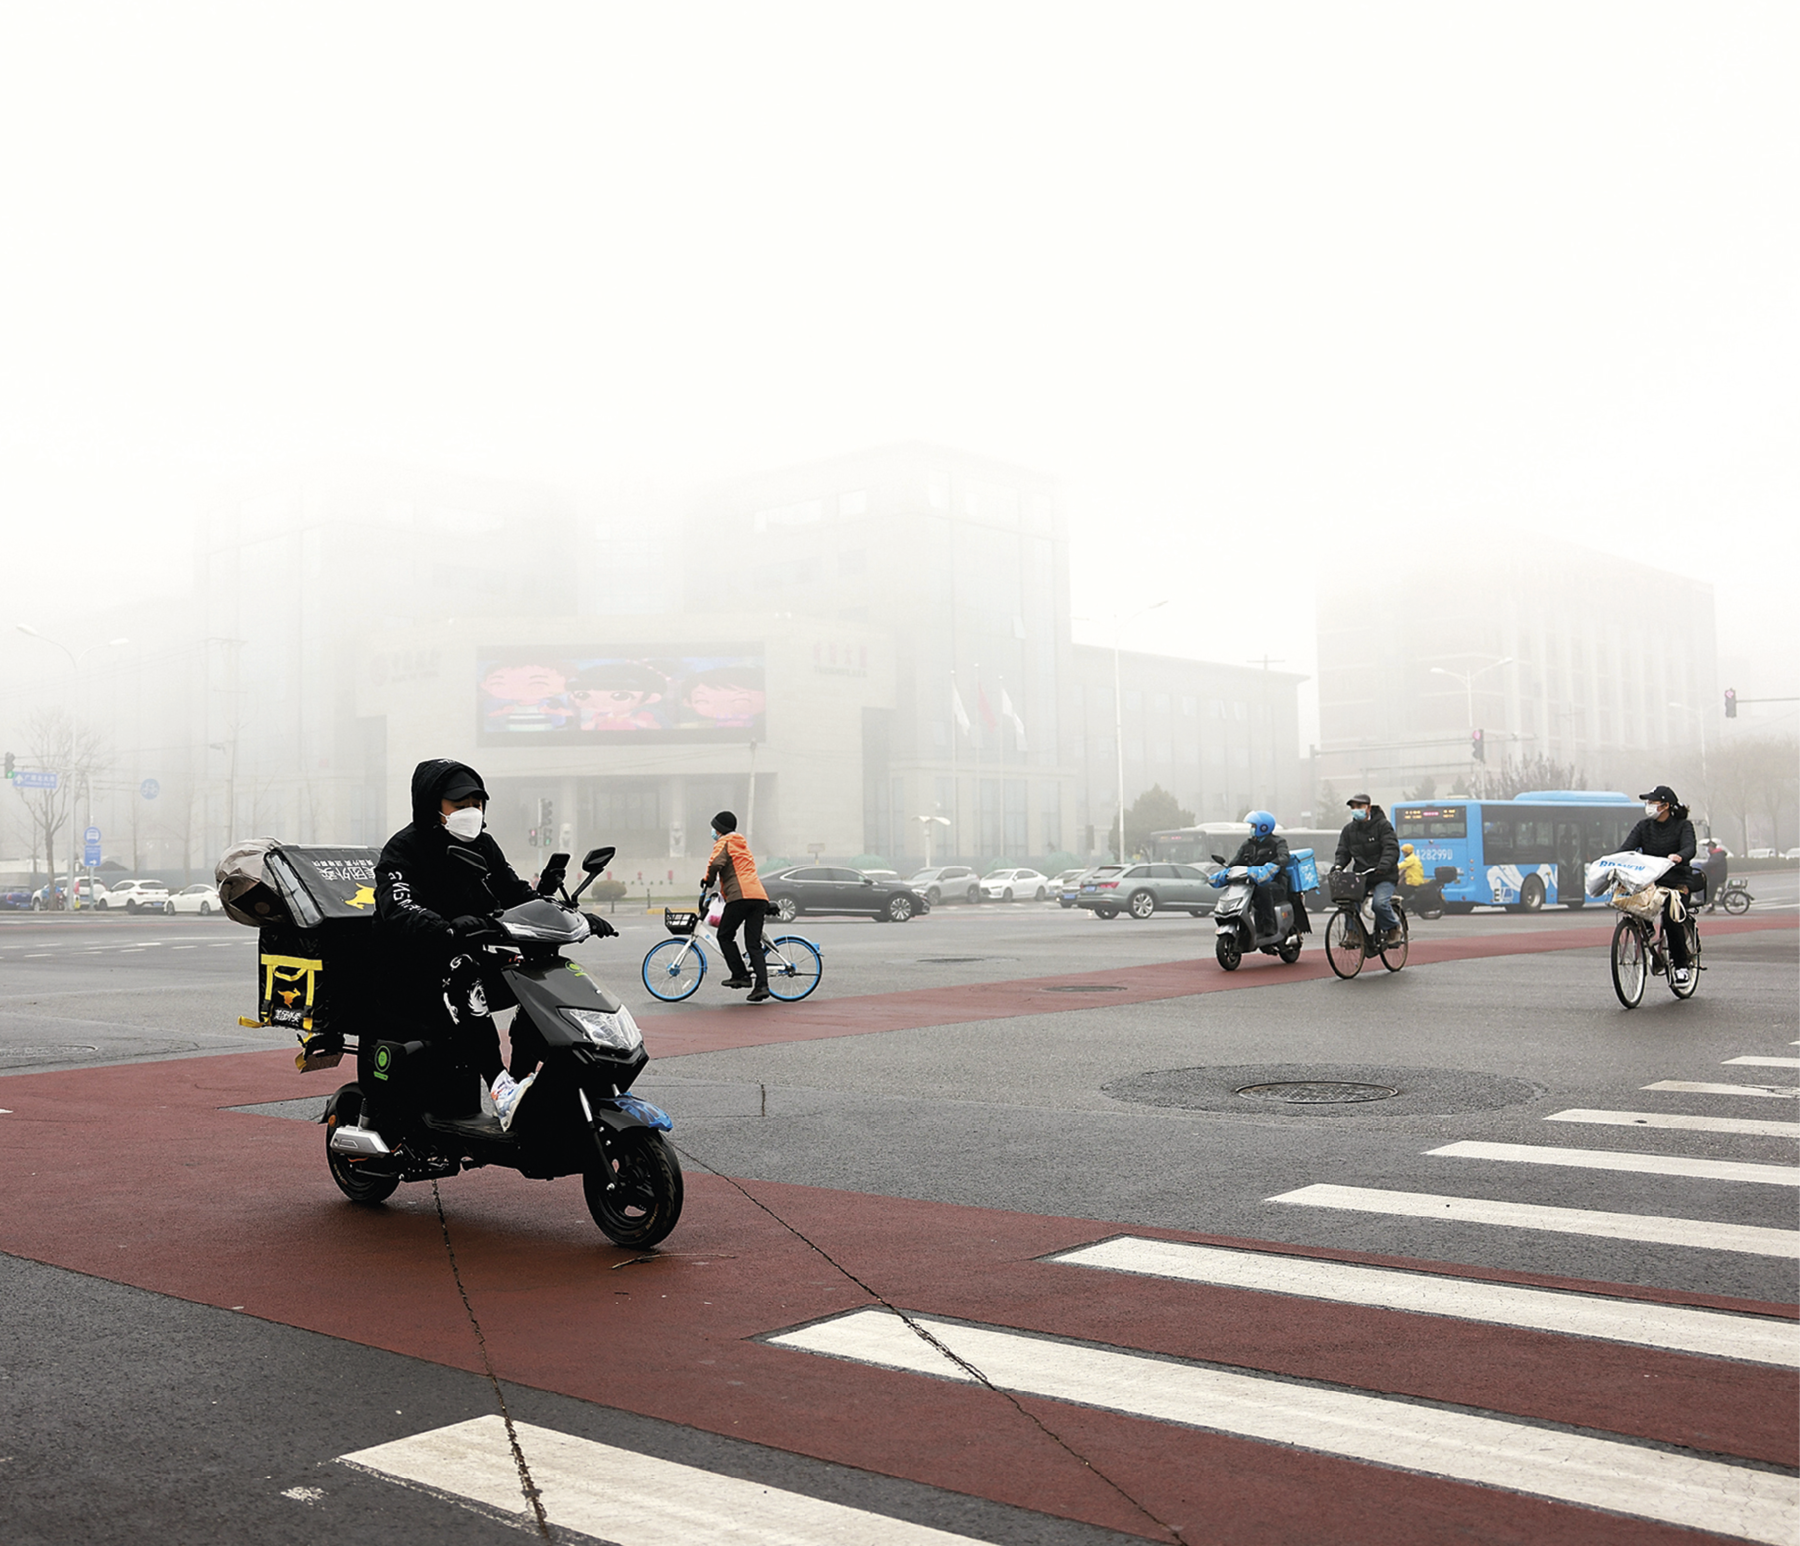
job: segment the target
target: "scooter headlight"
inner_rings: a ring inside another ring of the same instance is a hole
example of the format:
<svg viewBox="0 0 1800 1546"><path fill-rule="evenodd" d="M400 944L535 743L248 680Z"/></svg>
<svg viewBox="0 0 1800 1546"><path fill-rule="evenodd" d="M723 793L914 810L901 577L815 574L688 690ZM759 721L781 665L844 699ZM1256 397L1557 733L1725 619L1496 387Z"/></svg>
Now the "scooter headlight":
<svg viewBox="0 0 1800 1546"><path fill-rule="evenodd" d="M629 1009L624 1007L612 1012L563 1007L560 1012L584 1033L592 1043L610 1050L629 1053L643 1046L642 1033Z"/></svg>

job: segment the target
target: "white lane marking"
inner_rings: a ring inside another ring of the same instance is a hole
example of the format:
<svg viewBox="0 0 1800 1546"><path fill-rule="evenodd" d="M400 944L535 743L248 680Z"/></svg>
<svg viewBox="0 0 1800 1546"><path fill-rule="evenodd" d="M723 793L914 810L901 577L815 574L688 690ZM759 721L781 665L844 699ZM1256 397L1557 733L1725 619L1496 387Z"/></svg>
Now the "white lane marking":
<svg viewBox="0 0 1800 1546"><path fill-rule="evenodd" d="M932 1335L1002 1389L1256 1439L1764 1542L1790 1546L1800 1511L1800 1484L1794 1478L1608 1439L1570 1433L1481 1413L1447 1410L1341 1388L1329 1389L1094 1346L914 1316ZM768 1339L774 1345L965 1382L971 1377L888 1310L869 1308Z"/></svg>
<svg viewBox="0 0 1800 1546"><path fill-rule="evenodd" d="M1550 1332L1769 1364L1800 1367L1800 1323L1775 1319L1277 1254L1136 1237L1118 1237L1046 1258L1057 1263Z"/></svg>
<svg viewBox="0 0 1800 1546"><path fill-rule="evenodd" d="M1769 1227L1718 1223L1705 1220L1615 1213L1494 1201L1485 1199L1318 1184L1313 1184L1267 1199L1272 1202L1493 1226L1522 1228L1786 1258L1800 1258L1800 1232Z"/></svg>
<svg viewBox="0 0 1800 1546"><path fill-rule="evenodd" d="M726 1546L842 1546L919 1546L968 1541L970 1537L613 1447L522 1422L513 1426L550 1523L622 1546ZM533 1527L501 1417L486 1416L341 1456L342 1463L455 1498L467 1499L527 1527Z"/></svg>
<svg viewBox="0 0 1800 1546"><path fill-rule="evenodd" d="M1781 1137L1800 1139L1800 1123L1744 1118L1713 1117L1679 1114L1661 1114L1575 1108L1545 1116L1543 1120L1626 1126L1634 1126Z"/></svg>
<svg viewBox="0 0 1800 1546"><path fill-rule="evenodd" d="M1800 1166L1784 1166L1684 1156L1478 1141L1459 1141L1424 1152L1432 1156L1456 1157L1752 1183L1800 1187Z"/></svg>
<svg viewBox="0 0 1800 1546"><path fill-rule="evenodd" d="M27 954L23 957L27 959L38 958L48 957L53 952L47 951L25 953Z"/></svg>
<svg viewBox="0 0 1800 1546"><path fill-rule="evenodd" d="M1646 1091L1747 1096L1751 1097L1800 1099L1800 1087L1793 1087L1665 1080L1641 1087Z"/></svg>
<svg viewBox="0 0 1800 1546"><path fill-rule="evenodd" d="M1722 1066L1742 1065L1789 1068L1800 1068L1800 1058L1788 1057L1745 1055L1724 1060Z"/></svg>

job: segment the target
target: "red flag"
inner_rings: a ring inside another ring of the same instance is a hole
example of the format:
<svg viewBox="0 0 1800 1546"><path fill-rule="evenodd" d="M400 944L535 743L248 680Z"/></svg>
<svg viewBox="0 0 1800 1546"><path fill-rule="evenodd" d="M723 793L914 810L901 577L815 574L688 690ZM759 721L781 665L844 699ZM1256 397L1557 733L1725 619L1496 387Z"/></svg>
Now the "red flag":
<svg viewBox="0 0 1800 1546"><path fill-rule="evenodd" d="M978 704L980 716L985 727L990 730L996 729L998 722L986 696L984 688L978 687Z"/></svg>

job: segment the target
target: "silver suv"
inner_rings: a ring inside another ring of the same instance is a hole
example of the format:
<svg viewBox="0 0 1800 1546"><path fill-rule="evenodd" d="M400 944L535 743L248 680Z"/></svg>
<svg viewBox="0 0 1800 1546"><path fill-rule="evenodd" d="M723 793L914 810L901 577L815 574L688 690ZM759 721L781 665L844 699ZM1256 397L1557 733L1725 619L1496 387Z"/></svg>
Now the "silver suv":
<svg viewBox="0 0 1800 1546"><path fill-rule="evenodd" d="M971 867L954 865L924 869L914 874L906 883L908 887L924 896L930 905L935 906L948 901L965 901L973 904L980 900L980 878Z"/></svg>
<svg viewBox="0 0 1800 1546"><path fill-rule="evenodd" d="M1111 919L1122 911L1141 921L1160 911L1185 911L1197 918L1212 913L1217 895L1207 883L1207 872L1196 865L1146 862L1123 866L1106 864L1081 878L1074 905L1092 911L1098 918Z"/></svg>

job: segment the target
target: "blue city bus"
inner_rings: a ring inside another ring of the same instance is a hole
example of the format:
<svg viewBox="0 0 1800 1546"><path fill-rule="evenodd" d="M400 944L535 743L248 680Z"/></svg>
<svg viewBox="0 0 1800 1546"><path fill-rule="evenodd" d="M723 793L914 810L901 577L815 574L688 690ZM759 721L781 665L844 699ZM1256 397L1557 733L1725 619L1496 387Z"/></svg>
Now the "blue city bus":
<svg viewBox="0 0 1800 1546"><path fill-rule="evenodd" d="M1507 801L1464 799L1398 804L1391 816L1401 843L1412 842L1429 881L1438 867L1454 866L1458 876L1445 884L1443 894L1449 911L1466 912L1478 904L1535 912L1547 904L1584 905L1584 867L1593 860L1618 850L1642 811L1641 803L1618 791L1547 790L1522 793Z"/></svg>

